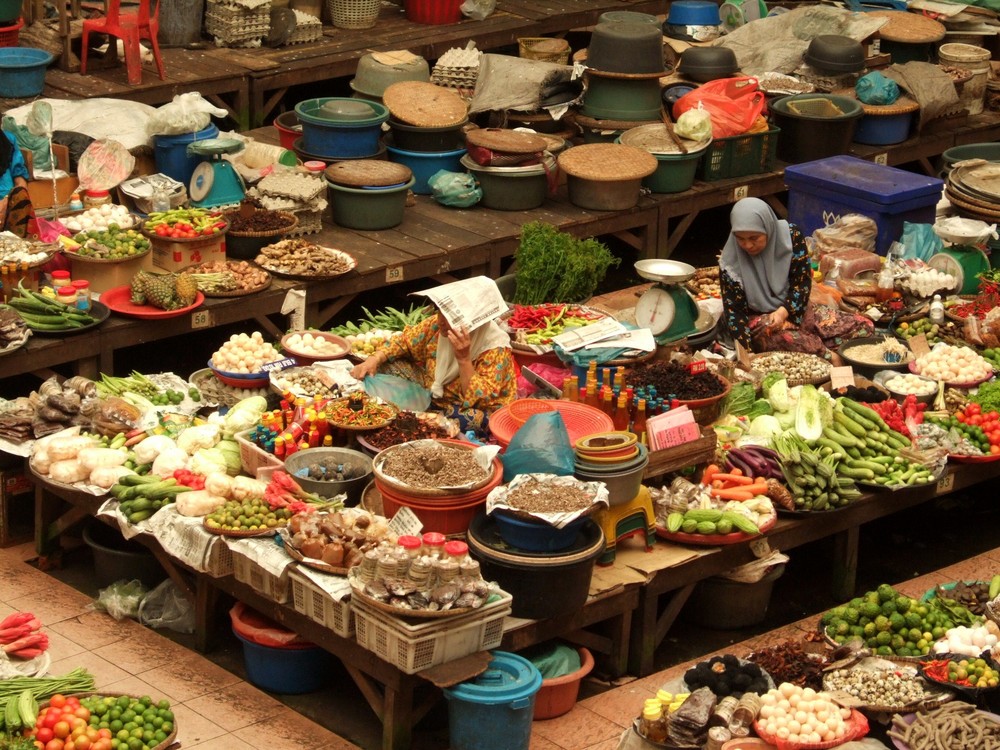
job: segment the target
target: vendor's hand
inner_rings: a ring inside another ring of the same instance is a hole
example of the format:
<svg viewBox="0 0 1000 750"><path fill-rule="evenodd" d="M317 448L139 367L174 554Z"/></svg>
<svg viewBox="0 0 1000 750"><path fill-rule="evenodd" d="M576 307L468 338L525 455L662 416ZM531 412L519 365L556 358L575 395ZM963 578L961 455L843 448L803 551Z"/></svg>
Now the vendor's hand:
<svg viewBox="0 0 1000 750"><path fill-rule="evenodd" d="M470 359L471 353L471 339L468 330L463 326L457 329L452 329L448 331L447 336L454 349L457 361L466 361Z"/></svg>
<svg viewBox="0 0 1000 750"><path fill-rule="evenodd" d="M770 318L769 329L781 329L788 320L788 310L783 306L781 306L770 314Z"/></svg>
<svg viewBox="0 0 1000 750"><path fill-rule="evenodd" d="M381 363L382 359L380 355L376 353L371 355L363 361L350 370L350 375L357 380L362 380L367 376L376 374Z"/></svg>

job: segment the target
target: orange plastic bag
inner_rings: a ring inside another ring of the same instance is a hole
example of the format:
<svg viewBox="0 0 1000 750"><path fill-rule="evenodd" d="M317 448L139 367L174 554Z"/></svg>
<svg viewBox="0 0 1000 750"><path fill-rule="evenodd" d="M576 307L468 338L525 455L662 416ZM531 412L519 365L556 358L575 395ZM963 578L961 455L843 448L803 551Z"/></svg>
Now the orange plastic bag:
<svg viewBox="0 0 1000 750"><path fill-rule="evenodd" d="M746 134L765 108L765 94L759 90L757 79L749 77L713 79L678 99L673 106L673 115L675 122L685 111L701 108L708 112L712 121L713 138L719 138Z"/></svg>

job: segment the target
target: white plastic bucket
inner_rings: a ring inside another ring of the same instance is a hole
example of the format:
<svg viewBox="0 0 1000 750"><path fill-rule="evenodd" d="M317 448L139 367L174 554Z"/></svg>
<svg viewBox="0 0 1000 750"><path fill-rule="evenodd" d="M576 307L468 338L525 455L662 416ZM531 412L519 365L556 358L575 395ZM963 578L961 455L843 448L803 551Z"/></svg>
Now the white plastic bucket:
<svg viewBox="0 0 1000 750"><path fill-rule="evenodd" d="M984 108L984 102L991 55L990 51L984 48L972 45L960 43L948 43L940 46L938 50L939 62L945 64L968 70L973 73L972 78L963 85L960 97L962 103L971 115L981 114Z"/></svg>

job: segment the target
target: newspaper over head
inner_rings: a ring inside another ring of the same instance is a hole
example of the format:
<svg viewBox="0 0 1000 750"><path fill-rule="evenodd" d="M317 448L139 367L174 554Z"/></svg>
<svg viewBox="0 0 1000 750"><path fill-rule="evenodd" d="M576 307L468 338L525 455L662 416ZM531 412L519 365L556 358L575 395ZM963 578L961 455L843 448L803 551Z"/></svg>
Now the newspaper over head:
<svg viewBox="0 0 1000 750"><path fill-rule="evenodd" d="M502 315L508 308L494 280L484 276L479 276L468 279L456 281L429 289L411 293L427 297L438 308L452 328L464 327L470 332Z"/></svg>

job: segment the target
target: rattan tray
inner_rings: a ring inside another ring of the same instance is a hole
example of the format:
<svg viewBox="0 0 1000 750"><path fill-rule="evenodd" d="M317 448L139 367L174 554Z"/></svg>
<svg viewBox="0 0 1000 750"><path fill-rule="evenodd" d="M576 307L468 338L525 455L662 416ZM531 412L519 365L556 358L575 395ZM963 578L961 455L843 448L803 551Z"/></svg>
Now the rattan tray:
<svg viewBox="0 0 1000 750"><path fill-rule="evenodd" d="M515 154L529 154L544 151L547 145L546 140L538 135L499 128L480 128L469 131L466 135L466 142L470 145L488 149L499 152Z"/></svg>
<svg viewBox="0 0 1000 750"><path fill-rule="evenodd" d="M801 353L796 353L798 356L811 358L826 365L827 373L825 376L808 379L787 379L788 386L791 387L798 385L820 385L826 382L830 379L829 373L831 366L827 361L818 356ZM768 352L751 355L750 360L751 368L765 376L767 371L765 371L753 368L753 364L757 361L768 356L774 352Z"/></svg>
<svg viewBox="0 0 1000 750"><path fill-rule="evenodd" d="M220 536L234 538L250 538L270 536L276 535L279 527L275 527L262 530L249 530L239 531L231 529L212 527L208 526L207 523L203 523L204 530L208 533Z"/></svg>
<svg viewBox="0 0 1000 750"><path fill-rule="evenodd" d="M336 566L331 565L319 559L307 557L290 543L287 539L283 539L283 547L289 556L300 564L325 573L340 575L347 575L349 568Z"/></svg>
<svg viewBox="0 0 1000 750"><path fill-rule="evenodd" d="M561 153L558 158L559 167L568 174L574 177L602 182L613 182L642 179L657 170L658 160L647 151L621 144L607 143L592 143L571 148Z"/></svg>
<svg viewBox="0 0 1000 750"><path fill-rule="evenodd" d="M408 181L412 175L411 169L405 165L383 160L364 159L338 162L329 166L325 173L328 180L333 183L350 187L382 187L399 185Z"/></svg>
<svg viewBox="0 0 1000 750"><path fill-rule="evenodd" d="M402 81L390 85L383 93L383 101L393 117L401 122L419 127L444 127L461 124L467 117L468 111L466 103L455 91L427 82L415 81Z"/></svg>
<svg viewBox="0 0 1000 750"><path fill-rule="evenodd" d="M869 17L881 17L889 20L878 30L878 34L882 39L895 42L914 44L930 43L939 41L945 37L946 27L941 23L929 17L922 15L905 11L889 10L876 10L865 14Z"/></svg>
<svg viewBox="0 0 1000 750"><path fill-rule="evenodd" d="M144 251L130 256L118 258L98 258L85 255L72 251L67 250L65 254L75 262L88 263L99 265L111 265L124 263L136 260L144 257L152 251L152 243Z"/></svg>

